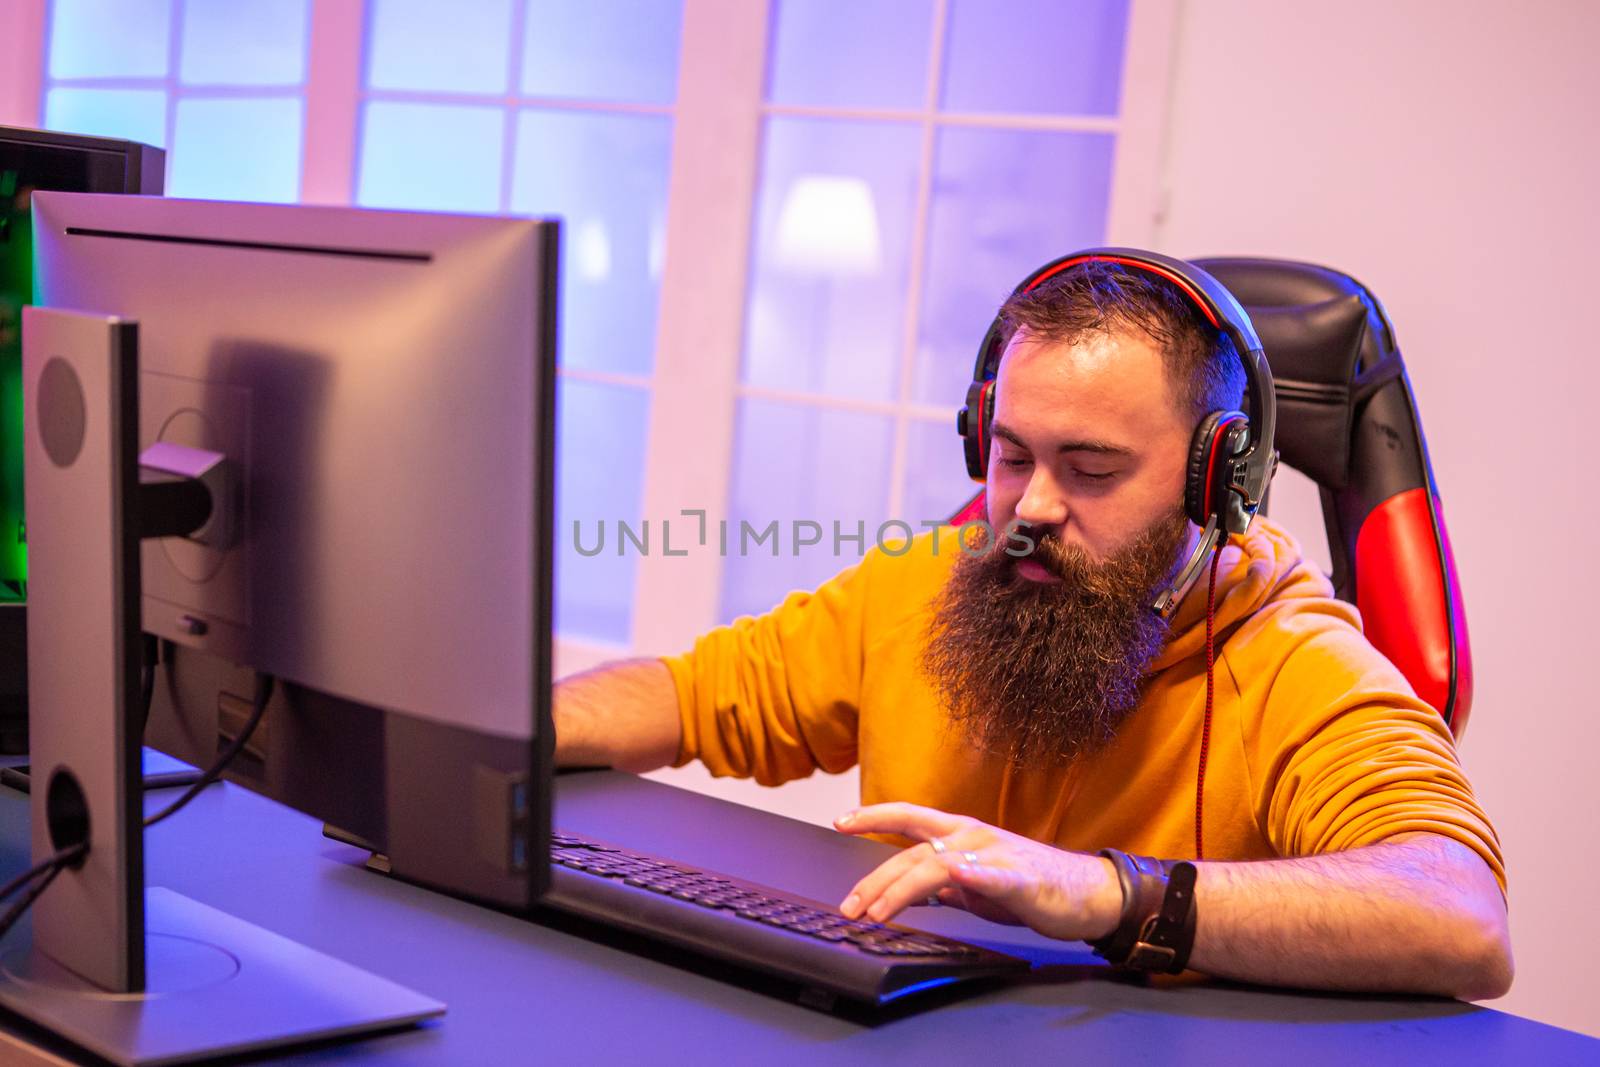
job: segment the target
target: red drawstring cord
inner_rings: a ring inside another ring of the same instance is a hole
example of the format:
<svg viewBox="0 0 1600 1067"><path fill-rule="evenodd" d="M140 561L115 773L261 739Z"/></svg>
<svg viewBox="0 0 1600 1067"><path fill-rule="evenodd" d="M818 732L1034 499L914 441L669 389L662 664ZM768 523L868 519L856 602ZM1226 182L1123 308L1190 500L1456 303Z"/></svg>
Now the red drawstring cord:
<svg viewBox="0 0 1600 1067"><path fill-rule="evenodd" d="M1197 773L1195 808L1195 856L1197 860L1203 859L1203 795L1214 700L1214 616L1216 583L1221 554L1226 539L1217 542L1209 570L1206 616L1206 698Z"/></svg>

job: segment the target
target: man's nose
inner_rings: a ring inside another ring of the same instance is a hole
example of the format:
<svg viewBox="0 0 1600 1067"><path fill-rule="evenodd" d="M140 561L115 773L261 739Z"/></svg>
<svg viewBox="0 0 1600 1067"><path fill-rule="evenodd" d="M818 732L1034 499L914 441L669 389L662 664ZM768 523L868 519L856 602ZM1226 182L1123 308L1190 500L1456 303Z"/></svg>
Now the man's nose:
<svg viewBox="0 0 1600 1067"><path fill-rule="evenodd" d="M1019 521L1030 526L1045 528L1062 527L1069 516L1065 495L1051 473L1041 464L1035 466L1023 495L1017 505L1015 515Z"/></svg>

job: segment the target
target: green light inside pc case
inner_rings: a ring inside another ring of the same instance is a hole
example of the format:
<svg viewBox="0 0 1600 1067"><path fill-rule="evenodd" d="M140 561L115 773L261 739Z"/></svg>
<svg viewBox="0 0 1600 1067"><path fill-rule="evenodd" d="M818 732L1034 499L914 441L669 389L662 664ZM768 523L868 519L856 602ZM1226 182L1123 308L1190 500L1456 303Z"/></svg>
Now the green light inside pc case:
<svg viewBox="0 0 1600 1067"><path fill-rule="evenodd" d="M27 557L22 454L24 405L21 380L21 311L34 300L32 202L34 190L159 195L163 190L165 155L161 150L135 142L0 125L0 606L6 606L12 623L21 622L20 608L8 607L25 602L27 589ZM0 694L22 675L20 625L13 632L0 630Z"/></svg>
<svg viewBox="0 0 1600 1067"><path fill-rule="evenodd" d="M27 571L26 535L23 508L22 454L23 406L21 378L21 308L32 299L32 234L29 203L31 190L20 187L17 170L0 171L0 602L25 600Z"/></svg>

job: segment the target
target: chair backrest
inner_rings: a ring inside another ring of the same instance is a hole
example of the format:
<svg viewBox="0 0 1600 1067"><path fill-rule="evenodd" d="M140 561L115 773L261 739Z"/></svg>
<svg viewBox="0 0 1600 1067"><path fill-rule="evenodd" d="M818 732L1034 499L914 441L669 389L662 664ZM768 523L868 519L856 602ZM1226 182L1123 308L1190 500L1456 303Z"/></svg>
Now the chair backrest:
<svg viewBox="0 0 1600 1067"><path fill-rule="evenodd" d="M1301 262L1254 258L1204 258L1191 261L1221 281L1250 312L1275 379L1277 402L1276 444L1284 462L1308 475L1320 487L1336 594L1360 608L1368 639L1402 671L1420 697L1438 710L1456 737L1461 737L1470 712L1472 685L1470 647L1456 570L1416 404L1390 321L1376 297L1362 284L1344 273ZM957 523L983 515L981 494L951 520Z"/></svg>

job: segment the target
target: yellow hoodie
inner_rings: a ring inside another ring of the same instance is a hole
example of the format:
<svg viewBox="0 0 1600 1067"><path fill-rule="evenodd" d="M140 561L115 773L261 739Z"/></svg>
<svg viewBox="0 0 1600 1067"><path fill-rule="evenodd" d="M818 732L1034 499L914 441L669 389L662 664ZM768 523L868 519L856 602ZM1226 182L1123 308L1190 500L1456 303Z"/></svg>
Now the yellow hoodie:
<svg viewBox="0 0 1600 1067"><path fill-rule="evenodd" d="M1068 849L1116 848L1166 858L1193 857L1196 771L1205 698L1205 579L1190 592L1173 621L1169 643L1151 666L1147 693L1107 748L1079 761L1020 769L975 748L953 724L919 665L933 603L960 552L956 531L946 528L869 554L812 593L793 592L772 612L708 632L687 654L666 658L679 698L683 738L675 766L699 758L714 775L746 776L770 786L821 770L836 773L860 762L862 803L903 800L969 816ZM1247 860L1351 849L1406 832L1428 831L1454 838L1479 852L1505 887L1500 842L1471 790L1442 717L1416 697L1401 673L1365 640L1356 608L1334 598L1331 585L1291 536L1267 519L1256 519L1249 534L1224 550L1217 584L1215 699L1204 799L1204 854L1207 859Z"/></svg>

